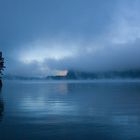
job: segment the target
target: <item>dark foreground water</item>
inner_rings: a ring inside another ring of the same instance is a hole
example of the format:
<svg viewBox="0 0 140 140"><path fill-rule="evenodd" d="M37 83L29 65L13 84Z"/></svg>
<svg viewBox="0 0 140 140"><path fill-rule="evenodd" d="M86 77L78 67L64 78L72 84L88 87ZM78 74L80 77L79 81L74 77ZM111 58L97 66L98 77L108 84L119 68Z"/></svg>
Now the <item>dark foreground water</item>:
<svg viewBox="0 0 140 140"><path fill-rule="evenodd" d="M140 140L140 82L102 82L65 82L33 82L5 81L5 82L0 94L0 140L68 140L133 140Z"/></svg>

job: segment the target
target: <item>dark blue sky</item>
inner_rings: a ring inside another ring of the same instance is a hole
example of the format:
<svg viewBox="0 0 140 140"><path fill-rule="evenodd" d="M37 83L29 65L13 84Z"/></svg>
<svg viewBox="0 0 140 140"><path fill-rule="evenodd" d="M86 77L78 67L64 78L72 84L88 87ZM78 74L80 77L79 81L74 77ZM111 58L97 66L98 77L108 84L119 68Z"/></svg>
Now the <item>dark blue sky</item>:
<svg viewBox="0 0 140 140"><path fill-rule="evenodd" d="M112 13L116 7L116 1L109 0L103 4L103 0L87 0L89 1L81 0L70 0L72 1L64 0L27 0L3 0L0 8L1 10L1 23L2 23L1 27L2 33L1 32L2 37L1 38L4 43L7 43L7 39L12 42L18 42L26 40L30 41L37 38L49 36L50 37L56 36L62 33L65 33L69 35L77 37L77 36L92 37L101 33L104 29L106 25L110 23Z"/></svg>
<svg viewBox="0 0 140 140"><path fill-rule="evenodd" d="M139 43L140 33L140 20L139 16L140 10L140 4L139 0L89 0L0 0L0 48L3 52L6 59L7 68L6 73L16 74L17 73L22 74L45 75L53 71L68 69L75 69L87 71L110 70L119 70L140 68L139 56L138 52L140 51Z"/></svg>

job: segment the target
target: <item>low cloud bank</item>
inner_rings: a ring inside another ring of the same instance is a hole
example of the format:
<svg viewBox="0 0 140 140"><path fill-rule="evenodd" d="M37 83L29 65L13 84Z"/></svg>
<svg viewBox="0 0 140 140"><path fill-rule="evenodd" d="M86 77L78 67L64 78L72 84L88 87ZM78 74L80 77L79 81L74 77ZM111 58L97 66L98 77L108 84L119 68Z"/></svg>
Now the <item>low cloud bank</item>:
<svg viewBox="0 0 140 140"><path fill-rule="evenodd" d="M69 70L69 69L89 72L100 71L119 71L140 69L140 26L140 18L139 14L140 10L138 4L139 6L139 1L131 1L127 2L123 1L118 7L115 13L113 13L111 22L102 33L94 38L85 38L81 36L80 38L68 37L69 36L47 39L49 38L43 39L37 39L29 43L24 43L19 47L19 50L14 52L12 57L11 53L11 61L7 62L8 69L7 67L6 73L25 75L48 75L53 73L57 70ZM17 58L13 57L17 56Z"/></svg>

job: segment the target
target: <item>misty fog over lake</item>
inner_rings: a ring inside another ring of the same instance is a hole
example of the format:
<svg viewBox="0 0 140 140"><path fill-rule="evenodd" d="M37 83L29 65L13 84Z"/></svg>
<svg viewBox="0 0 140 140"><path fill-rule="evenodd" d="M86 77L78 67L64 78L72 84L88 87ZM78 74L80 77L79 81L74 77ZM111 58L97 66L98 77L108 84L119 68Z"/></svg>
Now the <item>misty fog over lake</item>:
<svg viewBox="0 0 140 140"><path fill-rule="evenodd" d="M140 0L0 0L0 140L140 140Z"/></svg>

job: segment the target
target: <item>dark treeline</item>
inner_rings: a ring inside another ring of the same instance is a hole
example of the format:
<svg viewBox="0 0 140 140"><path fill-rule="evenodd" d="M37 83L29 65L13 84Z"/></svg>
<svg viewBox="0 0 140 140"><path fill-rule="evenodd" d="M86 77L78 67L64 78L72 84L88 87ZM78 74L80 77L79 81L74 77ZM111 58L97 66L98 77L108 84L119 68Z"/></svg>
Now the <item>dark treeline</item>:
<svg viewBox="0 0 140 140"><path fill-rule="evenodd" d="M4 75L3 77L4 79L15 80L85 80L92 79L90 80L99 79L140 79L140 70L136 70L120 71L115 71L99 72L85 72L69 70L68 74L65 76L57 76L59 75L53 76L39 77L33 76L35 77L30 76L26 77L27 76L10 75Z"/></svg>
<svg viewBox="0 0 140 140"><path fill-rule="evenodd" d="M129 78L134 79L140 79L140 70L135 70L121 71L117 71L101 72L86 72L74 71L70 70L67 75L68 76L48 76L47 79L57 79L55 80L59 79L57 80L61 79L59 80L64 79L64 80L67 79L75 79L73 80L82 79L125 79Z"/></svg>

